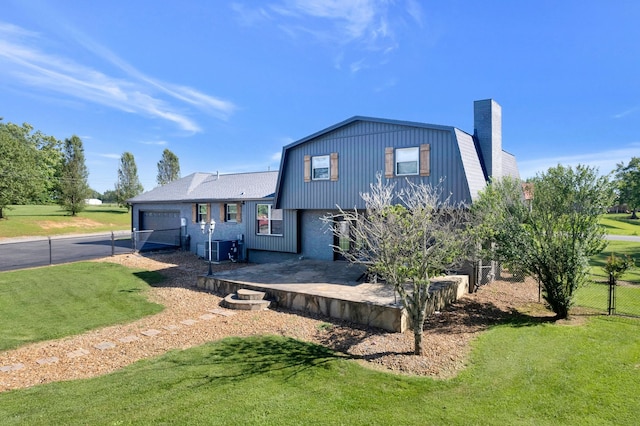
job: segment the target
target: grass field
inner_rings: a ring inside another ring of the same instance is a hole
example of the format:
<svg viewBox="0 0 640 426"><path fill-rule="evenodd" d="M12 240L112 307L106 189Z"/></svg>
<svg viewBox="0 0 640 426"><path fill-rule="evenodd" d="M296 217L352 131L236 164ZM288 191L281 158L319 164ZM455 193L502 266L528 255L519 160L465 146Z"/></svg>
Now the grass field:
<svg viewBox="0 0 640 426"><path fill-rule="evenodd" d="M156 359L142 361L113 374L88 380L56 383L0 394L0 416L4 425L93 424L125 425L134 424L283 425L294 424L317 425L366 425L375 424L520 425L599 424L635 425L640 407L636 384L640 381L640 321L621 318L594 317L579 327L541 323L515 323L496 327L476 340L469 365L457 378L445 381L395 375L370 370L349 359L319 346L280 337L231 338L183 351L174 351Z"/></svg>
<svg viewBox="0 0 640 426"><path fill-rule="evenodd" d="M144 294L149 285L160 281L162 277L156 272L135 271L112 263L82 262L58 266L0 273L0 350L6 350L31 342L53 339L80 333L87 330L111 324L131 321L161 311L162 306L147 301Z"/></svg>
<svg viewBox="0 0 640 426"><path fill-rule="evenodd" d="M78 233L102 232L116 230L131 230L131 217L127 209L113 205L87 206L84 211L73 217L56 205L18 205L4 210L5 219L0 219L0 238L6 238L28 236L47 236Z"/></svg>
<svg viewBox="0 0 640 426"><path fill-rule="evenodd" d="M630 219L630 214L625 214L622 213L618 214L608 214L601 216L600 223L605 227L608 234L619 235L629 235L640 236L640 220L634 220Z"/></svg>
<svg viewBox="0 0 640 426"><path fill-rule="evenodd" d="M594 281L604 282L608 282L608 275L602 268L605 264L608 257L613 253L617 255L628 255L634 259L636 267L628 271L622 276L620 280L634 283L640 285L640 242L614 241L608 241L608 244L605 250L591 259L591 273Z"/></svg>
<svg viewBox="0 0 640 426"><path fill-rule="evenodd" d="M594 282L580 288L575 292L575 305L590 308L606 313L608 309L608 275L602 268L605 264L607 258L613 253L620 255L626 254L633 258L637 266L623 275L619 280L619 284L616 288L616 313L640 316L640 243L621 241L609 241L605 250L591 259L591 278Z"/></svg>

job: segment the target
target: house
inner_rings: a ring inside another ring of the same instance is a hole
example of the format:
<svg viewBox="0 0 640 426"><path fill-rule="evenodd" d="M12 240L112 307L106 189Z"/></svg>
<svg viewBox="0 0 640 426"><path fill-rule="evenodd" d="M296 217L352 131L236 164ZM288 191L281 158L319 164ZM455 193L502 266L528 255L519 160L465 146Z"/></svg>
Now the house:
<svg viewBox="0 0 640 426"><path fill-rule="evenodd" d="M181 235L191 235L190 250L197 251L197 244L205 242L199 223L214 218L217 224L214 233L215 240L240 240L242 257L253 262L279 261L299 257L324 260L339 260L331 246L342 243L320 218L326 214L336 212L337 205L344 209L365 207L360 194L368 191L378 174L395 183L397 190L405 187L407 182L441 184L444 193L451 194L454 202L472 203L491 178L506 176L520 178L515 157L502 149L501 106L491 99L474 102L474 134L449 126L356 116L283 147L279 172L268 172L224 175L196 173L131 199L133 227L146 230L160 229L182 223ZM339 232L348 237L348 223L342 223ZM172 215L172 219L161 216L163 212Z"/></svg>
<svg viewBox="0 0 640 426"><path fill-rule="evenodd" d="M255 215L249 214L247 204L251 204L251 209L255 208L260 200L267 205L271 204L277 180L278 171L230 174L208 173L195 173L149 191L130 199L133 231L138 231L139 247L151 243L152 247L165 246L179 246L204 256L208 246L208 236L201 231L201 223L215 222L213 238L217 241L239 241L242 246L245 235L257 232L249 223L254 226ZM228 256L221 256L218 260L227 260ZM238 252L236 257L242 257L243 252Z"/></svg>

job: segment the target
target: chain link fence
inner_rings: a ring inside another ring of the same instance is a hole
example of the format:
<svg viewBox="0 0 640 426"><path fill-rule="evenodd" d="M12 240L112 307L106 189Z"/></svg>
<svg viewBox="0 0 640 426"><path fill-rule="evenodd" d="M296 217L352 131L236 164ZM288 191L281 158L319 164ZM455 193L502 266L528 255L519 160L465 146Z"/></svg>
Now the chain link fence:
<svg viewBox="0 0 640 426"><path fill-rule="evenodd" d="M579 307L587 312L640 317L640 285L621 281L617 283L597 282L592 282L578 289L575 294L575 305Z"/></svg>

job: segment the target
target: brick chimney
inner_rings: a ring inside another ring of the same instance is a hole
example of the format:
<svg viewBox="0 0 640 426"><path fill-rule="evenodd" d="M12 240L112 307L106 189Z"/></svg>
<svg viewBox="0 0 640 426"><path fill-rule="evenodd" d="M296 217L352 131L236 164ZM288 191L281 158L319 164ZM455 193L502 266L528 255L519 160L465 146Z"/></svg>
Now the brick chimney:
<svg viewBox="0 0 640 426"><path fill-rule="evenodd" d="M476 139L484 164L484 169L487 179L491 177L500 178L503 176L502 167L502 116L501 107L497 102L492 99L474 101L474 138Z"/></svg>

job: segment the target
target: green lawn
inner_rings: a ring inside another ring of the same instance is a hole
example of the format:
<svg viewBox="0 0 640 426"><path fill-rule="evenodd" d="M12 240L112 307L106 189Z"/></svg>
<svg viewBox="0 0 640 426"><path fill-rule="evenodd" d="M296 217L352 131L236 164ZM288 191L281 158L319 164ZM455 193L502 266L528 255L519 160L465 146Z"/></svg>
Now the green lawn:
<svg viewBox="0 0 640 426"><path fill-rule="evenodd" d="M475 424L492 425L600 425L604 424L635 425L640 408L637 385L640 380L640 321L621 318L593 317L584 325L571 326L532 322L498 326L483 335L477 340L467 369L454 379L444 381L395 375L373 371L322 347L280 337L231 338L183 351L174 351L156 359L142 361L115 373L93 379L55 383L0 394L0 415L3 424L62 424L127 425L131 424L310 425L431 424L464 425Z"/></svg>
<svg viewBox="0 0 640 426"><path fill-rule="evenodd" d="M607 234L620 235L631 235L640 236L640 220L634 220L630 219L630 214L621 214L607 214L602 216L600 222L606 229Z"/></svg>
<svg viewBox="0 0 640 426"><path fill-rule="evenodd" d="M575 305L590 308L606 313L608 309L608 275L602 268L605 264L607 258L613 253L617 255L625 254L634 258L637 267L624 274L619 280L620 284L616 289L616 309L618 313L640 316L640 243L621 241L608 241L608 246L603 252L591 258L591 278L593 282L584 287L579 288L575 294Z"/></svg>
<svg viewBox="0 0 640 426"><path fill-rule="evenodd" d="M608 280L608 275L602 268L605 264L608 257L613 253L617 255L629 255L635 260L636 267L623 275L620 280L634 283L640 285L640 243L636 242L618 241L608 241L608 244L605 250L591 259L591 273L594 281L607 282Z"/></svg>
<svg viewBox="0 0 640 426"><path fill-rule="evenodd" d="M46 236L76 233L102 232L116 230L130 230L131 224L131 217L127 209L112 205L86 206L84 211L73 217L56 205L18 205L4 210L5 219L0 219L0 238L5 238L27 236Z"/></svg>
<svg viewBox="0 0 640 426"><path fill-rule="evenodd" d="M130 321L161 311L163 306L148 302L144 294L151 284L161 282L162 276L155 272L135 271L116 264L88 262L82 262L64 265L0 273L0 350L10 349L31 342L53 339L80 333L93 328Z"/></svg>

